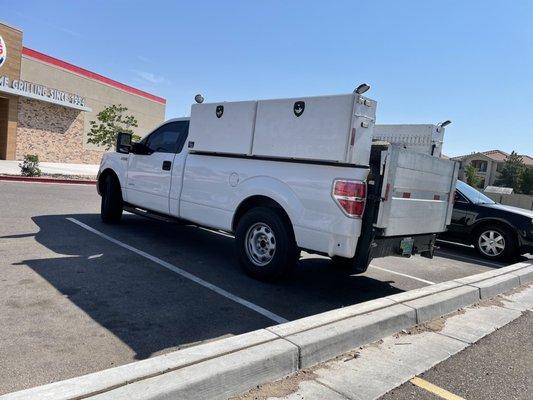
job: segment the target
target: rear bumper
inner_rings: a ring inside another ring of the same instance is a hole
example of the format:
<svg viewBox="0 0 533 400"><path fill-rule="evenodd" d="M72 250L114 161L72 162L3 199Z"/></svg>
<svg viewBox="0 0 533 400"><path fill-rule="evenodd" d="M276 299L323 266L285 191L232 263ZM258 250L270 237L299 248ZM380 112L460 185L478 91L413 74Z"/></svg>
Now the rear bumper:
<svg viewBox="0 0 533 400"><path fill-rule="evenodd" d="M431 258L433 257L436 235L437 234L424 234L420 235L403 236L385 237L376 237L371 245L370 252L370 259L389 256L405 256L400 246L402 240L406 238L410 238L414 239L412 254L419 254Z"/></svg>

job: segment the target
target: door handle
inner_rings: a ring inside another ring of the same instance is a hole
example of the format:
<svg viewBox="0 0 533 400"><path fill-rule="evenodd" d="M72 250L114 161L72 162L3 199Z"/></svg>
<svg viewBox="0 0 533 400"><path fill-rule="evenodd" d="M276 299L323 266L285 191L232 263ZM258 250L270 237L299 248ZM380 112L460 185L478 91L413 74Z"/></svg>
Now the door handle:
<svg viewBox="0 0 533 400"><path fill-rule="evenodd" d="M163 161L162 168L162 170L169 171L171 170L171 163L172 165L171 161Z"/></svg>

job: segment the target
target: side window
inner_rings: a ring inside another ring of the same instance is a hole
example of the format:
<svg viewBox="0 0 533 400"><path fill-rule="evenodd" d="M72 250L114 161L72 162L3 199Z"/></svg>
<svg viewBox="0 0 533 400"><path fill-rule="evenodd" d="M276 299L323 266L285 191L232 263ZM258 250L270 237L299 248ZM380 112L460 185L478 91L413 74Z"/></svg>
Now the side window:
<svg viewBox="0 0 533 400"><path fill-rule="evenodd" d="M145 140L145 144L152 152L175 153L180 152L186 139L188 132L189 121L174 121L176 122L171 122L162 126L150 134Z"/></svg>
<svg viewBox="0 0 533 400"><path fill-rule="evenodd" d="M176 153L180 153L182 151L183 147L188 135L189 127L189 121L178 121L174 123L179 134L178 141L177 150L176 148Z"/></svg>
<svg viewBox="0 0 533 400"><path fill-rule="evenodd" d="M455 197L454 202L463 203L468 203L468 202L464 196L459 192L456 189L455 193Z"/></svg>

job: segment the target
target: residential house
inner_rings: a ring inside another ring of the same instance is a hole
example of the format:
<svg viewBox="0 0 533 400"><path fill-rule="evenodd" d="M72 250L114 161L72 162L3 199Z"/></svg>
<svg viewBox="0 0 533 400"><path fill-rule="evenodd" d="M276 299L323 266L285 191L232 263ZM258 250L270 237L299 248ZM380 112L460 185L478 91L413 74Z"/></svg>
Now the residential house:
<svg viewBox="0 0 533 400"><path fill-rule="evenodd" d="M480 178L479 188L485 189L488 186L493 186L500 174L504 164L505 160L509 154L500 150L489 150L491 151L478 152L467 155L452 157L451 159L460 162L459 179L464 180L464 170L467 165L472 165L477 169L477 173ZM525 165L529 166L533 166L533 158L527 155L520 155Z"/></svg>

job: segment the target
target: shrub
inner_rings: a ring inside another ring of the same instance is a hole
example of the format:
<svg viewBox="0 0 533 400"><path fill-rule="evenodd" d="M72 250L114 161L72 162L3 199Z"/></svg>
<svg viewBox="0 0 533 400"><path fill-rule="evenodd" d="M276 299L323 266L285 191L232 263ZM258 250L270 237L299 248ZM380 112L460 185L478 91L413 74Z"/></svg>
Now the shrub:
<svg viewBox="0 0 533 400"><path fill-rule="evenodd" d="M21 175L26 176L41 176L42 173L39 167L39 159L37 155L28 154L24 156L24 160L18 165L21 169Z"/></svg>

